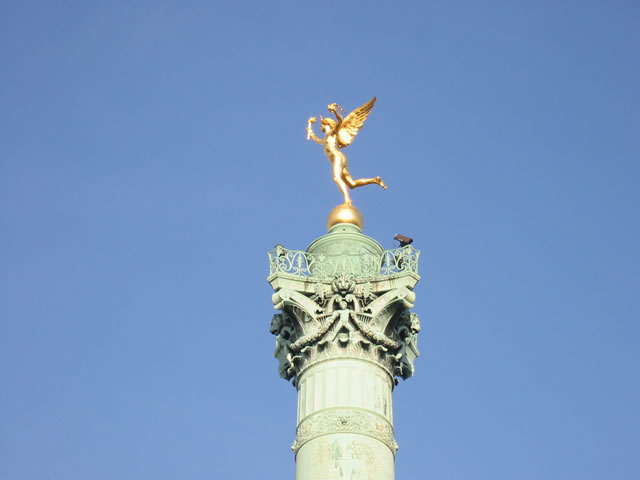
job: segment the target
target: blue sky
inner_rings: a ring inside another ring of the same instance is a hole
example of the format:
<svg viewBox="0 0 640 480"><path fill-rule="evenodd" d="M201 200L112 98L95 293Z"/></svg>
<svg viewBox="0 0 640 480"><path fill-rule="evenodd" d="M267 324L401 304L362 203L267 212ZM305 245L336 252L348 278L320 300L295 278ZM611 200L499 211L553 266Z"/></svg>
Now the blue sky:
<svg viewBox="0 0 640 480"><path fill-rule="evenodd" d="M307 117L324 114L330 101L352 110L376 94L378 101L362 132L347 151L353 176L382 176L390 189L370 187L354 191L354 202L365 215L365 232L390 249L394 233L411 235L422 254L416 308L422 322L416 376L394 390L398 479L623 479L640 478L640 348L640 226L638 220L640 169L640 3L620 0L547 2L173 2L3 2L0 8L0 210L2 274L0 281L0 477L7 480L88 479L278 479L294 477L295 389L279 378L268 326L273 313L266 252L277 243L300 250L324 233L325 217L341 199L320 148L303 137Z"/></svg>

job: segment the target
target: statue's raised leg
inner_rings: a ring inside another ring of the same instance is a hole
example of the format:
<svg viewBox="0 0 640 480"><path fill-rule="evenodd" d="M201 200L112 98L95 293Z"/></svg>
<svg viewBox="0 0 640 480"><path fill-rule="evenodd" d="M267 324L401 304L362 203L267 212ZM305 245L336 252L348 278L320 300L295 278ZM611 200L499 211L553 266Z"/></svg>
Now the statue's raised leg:
<svg viewBox="0 0 640 480"><path fill-rule="evenodd" d="M386 185L379 176L374 178L365 178L354 180L351 176L349 172L345 169L343 172L344 179L350 188L355 188L371 184L376 184L380 186L384 189L388 189Z"/></svg>

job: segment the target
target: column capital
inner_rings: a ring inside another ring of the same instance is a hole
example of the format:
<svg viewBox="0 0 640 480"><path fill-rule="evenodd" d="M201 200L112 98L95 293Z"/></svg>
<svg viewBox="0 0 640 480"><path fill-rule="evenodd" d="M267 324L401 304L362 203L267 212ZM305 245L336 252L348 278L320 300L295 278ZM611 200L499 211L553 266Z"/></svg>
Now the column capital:
<svg viewBox="0 0 640 480"><path fill-rule="evenodd" d="M414 360L418 355L417 340L420 324L417 314L410 312L415 300L413 289L419 279L417 271L419 251L409 246L384 252L376 241L358 233L344 233L340 235L330 234L315 241L307 252L291 251L279 246L269 254L271 271L268 280L275 291L272 298L275 308L280 311L273 316L270 330L276 337L276 356L279 361L279 374L285 379L294 381L307 368L322 361L340 357L358 358L376 363L392 377L409 378L414 372ZM320 252L314 251L314 245L323 246Z"/></svg>

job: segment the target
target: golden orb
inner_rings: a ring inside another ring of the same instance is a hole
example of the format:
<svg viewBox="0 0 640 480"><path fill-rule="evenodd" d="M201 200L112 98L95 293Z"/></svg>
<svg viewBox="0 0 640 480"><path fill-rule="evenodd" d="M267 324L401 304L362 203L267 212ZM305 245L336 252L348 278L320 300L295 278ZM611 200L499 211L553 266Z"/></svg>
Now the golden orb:
<svg viewBox="0 0 640 480"><path fill-rule="evenodd" d="M327 229L329 230L334 226L341 223L353 224L362 230L364 222L362 212L354 206L347 203L336 206L329 214L327 220Z"/></svg>

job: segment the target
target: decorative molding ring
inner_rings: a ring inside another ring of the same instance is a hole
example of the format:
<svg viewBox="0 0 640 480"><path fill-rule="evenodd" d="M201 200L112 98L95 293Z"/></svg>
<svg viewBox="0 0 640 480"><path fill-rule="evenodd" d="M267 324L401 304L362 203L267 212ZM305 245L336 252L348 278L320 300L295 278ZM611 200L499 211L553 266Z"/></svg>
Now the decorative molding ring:
<svg viewBox="0 0 640 480"><path fill-rule="evenodd" d="M382 442L389 448L394 456L398 446L394 438L393 427L384 417L368 411L342 408L332 408L317 412L305 418L297 427L296 438L291 448L296 454L301 447L308 442L320 436L339 433L351 433L369 436Z"/></svg>

